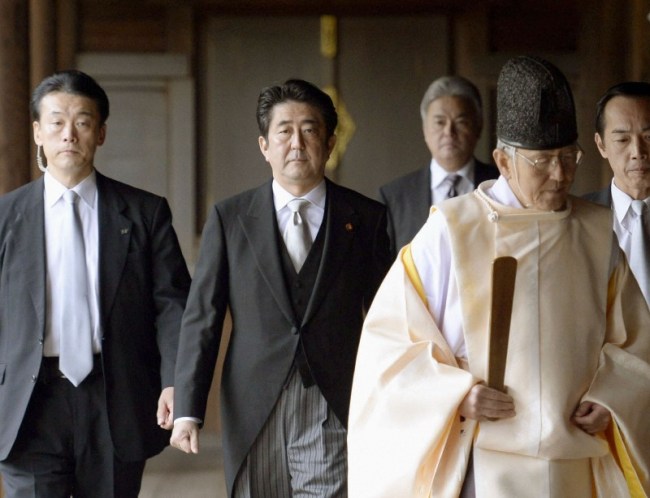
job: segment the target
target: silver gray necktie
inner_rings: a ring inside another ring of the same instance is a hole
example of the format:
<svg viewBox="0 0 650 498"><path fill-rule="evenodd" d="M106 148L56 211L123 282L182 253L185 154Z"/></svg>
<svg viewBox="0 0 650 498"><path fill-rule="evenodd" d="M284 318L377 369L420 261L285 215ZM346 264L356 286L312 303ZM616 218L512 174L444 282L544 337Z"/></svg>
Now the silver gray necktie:
<svg viewBox="0 0 650 498"><path fill-rule="evenodd" d="M456 197L458 193L457 189L460 183L462 176L458 174L450 174L443 180L443 184L449 187L447 192L445 196L445 199Z"/></svg>
<svg viewBox="0 0 650 498"><path fill-rule="evenodd" d="M62 301L62 318L60 344L59 368L75 387L79 385L92 370L93 362L90 316L88 301L88 289L85 250L82 227L77 208L79 197L74 191L69 190L64 193L65 207L61 233L62 239L62 247L61 270L63 278L60 297Z"/></svg>
<svg viewBox="0 0 650 498"><path fill-rule="evenodd" d="M304 209L310 202L304 199L298 198L288 202L288 208L292 211L292 215L287 225L284 236L285 243L296 272L299 272L308 254L312 244L311 236L308 225L303 218L304 213Z"/></svg>
<svg viewBox="0 0 650 498"><path fill-rule="evenodd" d="M648 226L648 208L644 201L638 200L633 200L631 206L637 216L636 216L632 226L630 260L630 267L637 280L647 302L650 302L650 266L648 261L649 257L650 245L648 232L650 228Z"/></svg>

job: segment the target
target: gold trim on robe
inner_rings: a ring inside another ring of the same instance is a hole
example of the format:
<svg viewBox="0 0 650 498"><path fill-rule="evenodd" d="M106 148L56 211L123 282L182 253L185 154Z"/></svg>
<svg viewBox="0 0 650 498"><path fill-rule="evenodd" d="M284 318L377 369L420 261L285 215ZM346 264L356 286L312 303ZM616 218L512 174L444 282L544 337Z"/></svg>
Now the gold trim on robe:
<svg viewBox="0 0 650 498"><path fill-rule="evenodd" d="M573 197L567 210L555 213L511 208L497 204L480 193L443 202L431 215L445 217L455 262L452 271L461 295L464 336L468 352L469 372L460 368L427 307L422 286L408 247L403 250L377 293L363 327L353 385L348 436L350 498L458 497L473 443L480 456L475 463L477 497L585 497L584 481L575 476L576 471L593 480L594 497L648 496L649 491L650 425L645 418L650 411L650 313L623 256L612 265L612 250L618 250L611 231L610 212ZM489 422L461 421L457 408L473 385L484 380L487 369L490 269L493 258L508 255L519 260L505 382L517 408L515 418ZM600 403L613 413L612 433L619 432L617 450L607 442L617 438L587 435L570 421L572 412L582 400ZM489 472L490 489L482 485L481 476ZM631 484L624 484L622 466ZM576 494L566 486L575 481Z"/></svg>

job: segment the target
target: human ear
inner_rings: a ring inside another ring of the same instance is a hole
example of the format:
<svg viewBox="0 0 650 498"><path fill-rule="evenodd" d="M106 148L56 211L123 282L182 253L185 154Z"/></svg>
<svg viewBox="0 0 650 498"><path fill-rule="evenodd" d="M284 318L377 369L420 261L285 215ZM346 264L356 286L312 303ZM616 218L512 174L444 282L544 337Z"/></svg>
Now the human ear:
<svg viewBox="0 0 650 498"><path fill-rule="evenodd" d="M33 121L32 126L33 124L33 137L34 141L37 146L41 146L42 145L42 141L40 138L40 123L37 121Z"/></svg>
<svg viewBox="0 0 650 498"><path fill-rule="evenodd" d="M507 179L510 179L511 173L511 166L510 160L511 156L507 152L502 149L494 149L493 154L493 158L497 167L502 175Z"/></svg>
<svg viewBox="0 0 650 498"><path fill-rule="evenodd" d="M607 158L607 154L604 142L603 142L601 137L600 137L599 133L595 133L594 138L597 147L600 153L603 158Z"/></svg>
<svg viewBox="0 0 650 498"><path fill-rule="evenodd" d="M337 138L334 134L330 136L327 143L328 151L328 157L332 152L336 143Z"/></svg>
<svg viewBox="0 0 650 498"><path fill-rule="evenodd" d="M259 136L258 141L259 146L261 152L267 161L268 163L267 151L268 153L268 143L266 139L262 136Z"/></svg>

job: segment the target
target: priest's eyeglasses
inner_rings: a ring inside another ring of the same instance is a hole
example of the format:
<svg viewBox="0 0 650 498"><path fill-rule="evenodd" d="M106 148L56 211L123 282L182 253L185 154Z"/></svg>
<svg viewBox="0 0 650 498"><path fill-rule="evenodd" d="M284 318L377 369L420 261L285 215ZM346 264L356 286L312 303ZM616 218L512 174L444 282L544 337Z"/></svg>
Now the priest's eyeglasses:
<svg viewBox="0 0 650 498"><path fill-rule="evenodd" d="M515 148L515 154L523 159L534 169L536 173L543 174L548 174L557 166L562 165L566 171L574 171L580 163L584 154L582 150L578 147L572 149L564 150L559 153L554 155L548 154L544 154L538 155L534 160L522 154Z"/></svg>

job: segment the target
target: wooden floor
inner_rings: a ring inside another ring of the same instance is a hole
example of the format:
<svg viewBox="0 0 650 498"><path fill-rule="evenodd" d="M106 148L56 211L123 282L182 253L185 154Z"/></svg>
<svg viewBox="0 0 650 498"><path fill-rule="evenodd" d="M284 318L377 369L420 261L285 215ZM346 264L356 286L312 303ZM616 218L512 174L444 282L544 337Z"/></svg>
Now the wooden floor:
<svg viewBox="0 0 650 498"><path fill-rule="evenodd" d="M140 498L226 498L226 494L222 462L220 439L216 434L210 432L201 434L201 447L198 455L188 455L178 450L168 447L160 454L148 461L146 466L141 489ZM0 481L0 498L4 497Z"/></svg>
<svg viewBox="0 0 650 498"><path fill-rule="evenodd" d="M200 451L198 455L189 455L170 447L166 448L162 453L147 462L141 490L140 498L226 498L226 493L222 463L223 461L219 436L213 433L201 433Z"/></svg>

